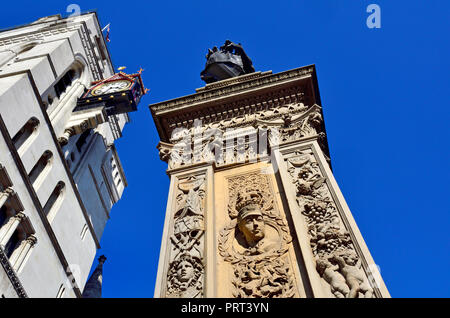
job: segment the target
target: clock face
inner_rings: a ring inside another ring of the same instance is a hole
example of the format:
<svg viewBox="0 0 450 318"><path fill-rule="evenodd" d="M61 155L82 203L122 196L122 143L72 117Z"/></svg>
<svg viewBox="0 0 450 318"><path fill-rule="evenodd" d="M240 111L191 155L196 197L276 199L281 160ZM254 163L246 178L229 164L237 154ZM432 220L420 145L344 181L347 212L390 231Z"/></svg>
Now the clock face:
<svg viewBox="0 0 450 318"><path fill-rule="evenodd" d="M91 93L91 94L95 96L113 93L125 90L131 87L133 83L129 81L123 80L119 80L121 81L115 81L102 84L96 87Z"/></svg>

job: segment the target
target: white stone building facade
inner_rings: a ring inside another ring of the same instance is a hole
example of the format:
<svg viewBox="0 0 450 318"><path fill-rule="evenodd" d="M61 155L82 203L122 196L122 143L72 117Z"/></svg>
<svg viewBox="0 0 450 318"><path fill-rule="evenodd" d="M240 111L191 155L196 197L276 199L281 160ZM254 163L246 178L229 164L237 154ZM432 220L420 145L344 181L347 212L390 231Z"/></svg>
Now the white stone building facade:
<svg viewBox="0 0 450 318"><path fill-rule="evenodd" d="M113 75L114 70L96 13L90 13L64 19L59 16L46 17L27 25L0 32L0 256L2 265L0 269L0 293L2 297L80 297L84 287L112 206L119 200L127 184L114 143L122 135L122 131L129 118L127 113L107 116L97 109L73 113L79 98L93 82L105 79Z"/></svg>

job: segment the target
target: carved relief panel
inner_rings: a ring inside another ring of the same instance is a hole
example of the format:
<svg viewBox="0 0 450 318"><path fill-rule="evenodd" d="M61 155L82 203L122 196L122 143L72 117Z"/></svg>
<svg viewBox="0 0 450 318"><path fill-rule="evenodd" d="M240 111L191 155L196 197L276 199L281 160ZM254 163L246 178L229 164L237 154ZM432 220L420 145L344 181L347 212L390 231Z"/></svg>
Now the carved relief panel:
<svg viewBox="0 0 450 318"><path fill-rule="evenodd" d="M222 208L216 210L227 215L222 215L221 227L217 229L218 233L219 275L224 276L219 279L221 285L219 290L231 292L220 297L253 298L282 298L299 297L299 278L297 265L292 252L292 240L289 227L284 214L280 208L273 187L272 175L263 170L258 169L251 172L245 172L237 175L235 174L223 179L223 187L227 189L223 197L219 200Z"/></svg>
<svg viewBox="0 0 450 318"><path fill-rule="evenodd" d="M317 272L326 283L332 295L338 298L354 298L361 297L370 298L374 297L374 291L370 284L365 270L362 265L362 260L353 241L352 237L339 210L326 179L320 167L317 159L312 149L308 148L288 154L284 158L289 175L296 194L296 202L307 225L311 250L314 257Z"/></svg>
<svg viewBox="0 0 450 318"><path fill-rule="evenodd" d="M192 176L179 180L175 193L175 206L172 223L173 225L169 243L170 253L167 275L166 297L185 298L194 298L203 297L204 281L204 218L205 180L204 176Z"/></svg>

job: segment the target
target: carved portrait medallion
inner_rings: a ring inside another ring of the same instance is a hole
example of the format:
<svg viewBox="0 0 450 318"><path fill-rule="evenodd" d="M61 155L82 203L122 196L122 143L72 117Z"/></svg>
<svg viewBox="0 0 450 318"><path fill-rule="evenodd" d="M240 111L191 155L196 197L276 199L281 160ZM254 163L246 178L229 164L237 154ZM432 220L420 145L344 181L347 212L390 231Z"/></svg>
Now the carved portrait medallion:
<svg viewBox="0 0 450 318"><path fill-rule="evenodd" d="M251 297L260 298L295 297L296 293L294 283L294 278L288 255L288 245L291 241L287 224L281 216L276 205L273 193L267 175L258 172L228 178L228 214L231 220L219 233L219 252L226 262L232 264L234 277L232 281L234 297L243 298Z"/></svg>

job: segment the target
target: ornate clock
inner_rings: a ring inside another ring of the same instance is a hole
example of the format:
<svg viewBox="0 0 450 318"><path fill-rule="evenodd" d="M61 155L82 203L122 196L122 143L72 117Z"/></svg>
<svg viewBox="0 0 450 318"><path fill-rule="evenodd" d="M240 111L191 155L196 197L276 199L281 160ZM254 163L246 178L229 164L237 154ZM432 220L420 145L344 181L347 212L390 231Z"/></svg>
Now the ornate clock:
<svg viewBox="0 0 450 318"><path fill-rule="evenodd" d="M120 81L115 81L103 83L97 86L93 89L91 94L94 96L101 96L101 95L113 93L126 90L130 88L132 86L133 82L126 80L118 80Z"/></svg>
<svg viewBox="0 0 450 318"><path fill-rule="evenodd" d="M146 94L140 73L130 75L120 72L107 79L101 81L93 82L87 92L82 97L78 99L76 109L73 111L80 111L97 107L104 106L107 115L112 115L131 112L137 110L137 106L142 96Z"/></svg>

